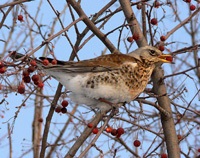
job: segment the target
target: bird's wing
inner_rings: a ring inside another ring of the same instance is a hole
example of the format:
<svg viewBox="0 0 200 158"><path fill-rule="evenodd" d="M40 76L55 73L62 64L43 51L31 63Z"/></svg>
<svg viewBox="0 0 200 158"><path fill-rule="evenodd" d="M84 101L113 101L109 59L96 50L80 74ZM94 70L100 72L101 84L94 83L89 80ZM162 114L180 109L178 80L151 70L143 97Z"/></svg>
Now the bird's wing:
<svg viewBox="0 0 200 158"><path fill-rule="evenodd" d="M124 64L128 62L136 63L136 59L133 57L123 54L110 54L108 55L104 55L93 59L80 61L78 62L73 62L69 61L69 62L60 61L59 60L57 65L46 66L42 66L43 68L48 70L52 70L56 71L57 70L69 73L78 73L97 72L102 72L116 70L120 68L122 64ZM40 59L43 60L43 59L47 59L51 61L53 59L41 57Z"/></svg>
<svg viewBox="0 0 200 158"><path fill-rule="evenodd" d="M39 60L35 59L39 67L41 67L44 69L52 71L53 70L57 70L62 71L68 73L78 73L97 72L102 72L116 70L120 68L122 64L124 64L128 62L136 63L137 61L137 59L132 56L127 55L123 54L109 54L107 55L103 55L93 59L85 60L77 62L71 61L65 61L57 60L57 65L52 65L50 64L46 66L42 64L41 60L47 59L51 64L51 61L54 59L43 57L38 58L41 59ZM16 52L12 52L10 56L13 60L22 58L25 55ZM25 58L24 60L26 59L30 60L34 58L28 57L30 58Z"/></svg>

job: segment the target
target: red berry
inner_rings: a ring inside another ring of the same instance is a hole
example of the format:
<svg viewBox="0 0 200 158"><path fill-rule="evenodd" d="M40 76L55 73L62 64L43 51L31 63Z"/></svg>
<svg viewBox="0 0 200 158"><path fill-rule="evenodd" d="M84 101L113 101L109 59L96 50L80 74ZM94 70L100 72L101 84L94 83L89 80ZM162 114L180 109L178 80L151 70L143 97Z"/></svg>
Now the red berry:
<svg viewBox="0 0 200 158"><path fill-rule="evenodd" d="M63 100L61 104L63 107L67 107L68 105L68 101L67 100Z"/></svg>
<svg viewBox="0 0 200 158"><path fill-rule="evenodd" d="M136 4L138 5L136 6L139 11L142 7L142 4L138 3L140 4Z"/></svg>
<svg viewBox="0 0 200 158"><path fill-rule="evenodd" d="M18 93L23 94L25 91L25 87L23 83L21 83L18 87Z"/></svg>
<svg viewBox="0 0 200 158"><path fill-rule="evenodd" d="M164 51L165 49L164 45L160 45L158 49L161 51Z"/></svg>
<svg viewBox="0 0 200 158"><path fill-rule="evenodd" d="M43 65L47 66L49 63L50 62L46 59L45 59L42 61Z"/></svg>
<svg viewBox="0 0 200 158"><path fill-rule="evenodd" d="M0 63L0 68L4 67L4 64L1 60Z"/></svg>
<svg viewBox="0 0 200 158"><path fill-rule="evenodd" d="M154 7L157 8L159 8L160 4L158 1L155 1L154 3Z"/></svg>
<svg viewBox="0 0 200 158"><path fill-rule="evenodd" d="M152 20L150 21L152 25L157 25L158 22L156 18L152 18L154 19L150 19Z"/></svg>
<svg viewBox="0 0 200 158"><path fill-rule="evenodd" d="M139 34L138 33L134 33L132 37L134 40L138 40L139 38Z"/></svg>
<svg viewBox="0 0 200 158"><path fill-rule="evenodd" d="M133 37L128 37L127 40L129 42L133 42Z"/></svg>
<svg viewBox="0 0 200 158"><path fill-rule="evenodd" d="M165 153L162 153L161 156L161 158L167 158L169 156Z"/></svg>
<svg viewBox="0 0 200 158"><path fill-rule="evenodd" d="M112 127L108 127L105 129L107 133L111 133L112 131Z"/></svg>
<svg viewBox="0 0 200 158"><path fill-rule="evenodd" d="M34 59L30 61L30 65L35 66L37 66L36 59L35 61Z"/></svg>
<svg viewBox="0 0 200 158"><path fill-rule="evenodd" d="M32 73L33 72L35 71L35 67L33 66L29 66L28 68L28 72Z"/></svg>
<svg viewBox="0 0 200 158"><path fill-rule="evenodd" d="M196 151L200 152L200 148Z"/></svg>
<svg viewBox="0 0 200 158"><path fill-rule="evenodd" d="M191 5L190 8L191 11L193 11L197 8L196 7L195 5Z"/></svg>
<svg viewBox="0 0 200 158"><path fill-rule="evenodd" d="M124 134L124 129L120 127L120 128L117 129L117 133L120 135Z"/></svg>
<svg viewBox="0 0 200 158"><path fill-rule="evenodd" d="M54 58L51 62L52 65L57 65L57 60L55 59Z"/></svg>
<svg viewBox="0 0 200 158"><path fill-rule="evenodd" d="M98 128L96 127L92 130L93 134L97 134L98 132Z"/></svg>
<svg viewBox="0 0 200 158"><path fill-rule="evenodd" d="M22 75L25 77L29 76L30 74L28 71L28 69L24 69Z"/></svg>
<svg viewBox="0 0 200 158"><path fill-rule="evenodd" d="M62 108L61 106L57 106L55 109L55 112L60 113Z"/></svg>
<svg viewBox="0 0 200 158"><path fill-rule="evenodd" d="M61 111L63 114L68 112L67 111L67 110L64 106L62 109L61 107Z"/></svg>
<svg viewBox="0 0 200 158"><path fill-rule="evenodd" d="M93 124L91 123L89 123L87 124L88 128L92 128L93 126Z"/></svg>
<svg viewBox="0 0 200 158"><path fill-rule="evenodd" d="M6 72L6 67L1 67L0 70L1 75L2 74Z"/></svg>
<svg viewBox="0 0 200 158"><path fill-rule="evenodd" d="M165 36L161 36L160 39L161 41L165 41L166 39L166 37Z"/></svg>
<svg viewBox="0 0 200 158"><path fill-rule="evenodd" d="M30 76L25 76L24 78L23 76L23 81L26 83L30 83L31 79Z"/></svg>
<svg viewBox="0 0 200 158"><path fill-rule="evenodd" d="M43 123L41 122L43 122L43 118L39 118L38 121L39 122Z"/></svg>
<svg viewBox="0 0 200 158"><path fill-rule="evenodd" d="M112 129L111 134L111 135L116 136L117 134L117 130L116 129Z"/></svg>
<svg viewBox="0 0 200 158"><path fill-rule="evenodd" d="M37 82L35 81L39 81L39 75L35 75L37 74L33 75L31 79L33 80L31 81Z"/></svg>
<svg viewBox="0 0 200 158"><path fill-rule="evenodd" d="M23 20L23 16L22 15L18 15L18 20L21 22L25 21Z"/></svg>
<svg viewBox="0 0 200 158"><path fill-rule="evenodd" d="M141 144L142 143L138 140L135 140L133 144L134 144L135 147L139 147Z"/></svg>
<svg viewBox="0 0 200 158"><path fill-rule="evenodd" d="M36 85L40 88L43 88L44 87L44 83L42 82L40 82Z"/></svg>
<svg viewBox="0 0 200 158"><path fill-rule="evenodd" d="M189 3L191 2L191 0L187 0L184 2Z"/></svg>
<svg viewBox="0 0 200 158"><path fill-rule="evenodd" d="M183 138L182 137L179 133L177 136L177 137L179 141Z"/></svg>
<svg viewBox="0 0 200 158"><path fill-rule="evenodd" d="M170 57L166 57L166 60L172 62L173 61L173 57L169 56Z"/></svg>

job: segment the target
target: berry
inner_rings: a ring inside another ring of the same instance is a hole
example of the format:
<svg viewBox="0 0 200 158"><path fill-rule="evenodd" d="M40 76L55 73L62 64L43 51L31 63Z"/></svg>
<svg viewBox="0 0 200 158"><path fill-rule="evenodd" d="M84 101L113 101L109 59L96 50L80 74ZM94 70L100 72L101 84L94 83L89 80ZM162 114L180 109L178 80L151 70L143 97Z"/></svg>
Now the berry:
<svg viewBox="0 0 200 158"><path fill-rule="evenodd" d="M116 136L117 134L117 130L116 129L112 129L111 134L111 135Z"/></svg>
<svg viewBox="0 0 200 158"><path fill-rule="evenodd" d="M161 156L161 158L167 158L168 157L166 153L162 153Z"/></svg>
<svg viewBox="0 0 200 158"><path fill-rule="evenodd" d="M193 11L197 8L196 7L195 5L191 5L190 8L191 11Z"/></svg>
<svg viewBox="0 0 200 158"><path fill-rule="evenodd" d="M61 104L63 107L67 107L68 105L68 101L67 100L63 100Z"/></svg>
<svg viewBox="0 0 200 158"><path fill-rule="evenodd" d="M28 68L28 72L31 73L35 71L35 67L33 66L29 66Z"/></svg>
<svg viewBox="0 0 200 158"><path fill-rule="evenodd" d="M23 19L23 15L18 15L18 20L21 22L25 21Z"/></svg>
<svg viewBox="0 0 200 158"><path fill-rule="evenodd" d="M92 128L93 126L93 124L91 123L89 123L87 124L88 128Z"/></svg>
<svg viewBox="0 0 200 158"><path fill-rule="evenodd" d="M154 19L150 19L152 20L150 21L152 25L157 25L158 22L156 18L152 18Z"/></svg>
<svg viewBox="0 0 200 158"><path fill-rule="evenodd" d="M189 3L191 2L191 0L187 0L184 2Z"/></svg>
<svg viewBox="0 0 200 158"><path fill-rule="evenodd" d="M134 33L132 37L134 40L138 40L139 38L139 34L138 33Z"/></svg>
<svg viewBox="0 0 200 158"><path fill-rule="evenodd" d="M44 83L43 82L39 82L37 85L38 87L42 89L44 87Z"/></svg>
<svg viewBox="0 0 200 158"><path fill-rule="evenodd" d="M57 65L57 60L55 59L54 58L51 62L52 65Z"/></svg>
<svg viewBox="0 0 200 158"><path fill-rule="evenodd" d="M154 7L157 8L159 8L160 4L158 1L155 1L154 3Z"/></svg>
<svg viewBox="0 0 200 158"><path fill-rule="evenodd" d="M92 130L93 134L97 134L98 132L98 128L96 127Z"/></svg>
<svg viewBox="0 0 200 158"><path fill-rule="evenodd" d="M41 122L43 122L43 118L39 118L38 121L39 122L43 123Z"/></svg>
<svg viewBox="0 0 200 158"><path fill-rule="evenodd" d="M142 7L143 6L139 3L140 4L136 4L138 5L136 6L139 11Z"/></svg>
<svg viewBox="0 0 200 158"><path fill-rule="evenodd" d="M200 148L199 147L197 151L200 152Z"/></svg>
<svg viewBox="0 0 200 158"><path fill-rule="evenodd" d="M1 60L0 63L0 68L4 67L4 64Z"/></svg>
<svg viewBox="0 0 200 158"><path fill-rule="evenodd" d="M183 138L182 137L179 133L177 136L177 137L179 141Z"/></svg>
<svg viewBox="0 0 200 158"><path fill-rule="evenodd" d="M23 81L26 83L30 83L31 79L30 76L25 76L24 78L23 76Z"/></svg>
<svg viewBox="0 0 200 158"><path fill-rule="evenodd" d="M117 133L120 135L124 134L124 129L120 127L120 128L117 129Z"/></svg>
<svg viewBox="0 0 200 158"><path fill-rule="evenodd" d="M62 108L61 106L57 106L55 109L55 112L60 113Z"/></svg>
<svg viewBox="0 0 200 158"><path fill-rule="evenodd" d="M34 59L30 61L30 65L33 66L37 66L36 59L35 61Z"/></svg>
<svg viewBox="0 0 200 158"><path fill-rule="evenodd" d="M25 91L25 87L23 83L21 83L18 87L18 93L23 94Z"/></svg>
<svg viewBox="0 0 200 158"><path fill-rule="evenodd" d="M161 51L164 51L165 49L164 45L160 45L158 49Z"/></svg>
<svg viewBox="0 0 200 158"><path fill-rule="evenodd" d="M133 42L133 37L128 37L127 40L129 42Z"/></svg>
<svg viewBox="0 0 200 158"><path fill-rule="evenodd" d="M6 67L1 67L0 70L1 75L2 74L6 72Z"/></svg>
<svg viewBox="0 0 200 158"><path fill-rule="evenodd" d="M135 140L133 144L134 144L135 147L139 147L141 144L142 143L138 140Z"/></svg>
<svg viewBox="0 0 200 158"><path fill-rule="evenodd" d="M161 41L165 41L166 39L166 37L165 36L161 36L160 39Z"/></svg>
<svg viewBox="0 0 200 158"><path fill-rule="evenodd" d="M108 127L105 129L107 133L111 133L112 131L112 127Z"/></svg>
<svg viewBox="0 0 200 158"><path fill-rule="evenodd" d="M173 61L173 57L169 56L171 57L166 57L166 60L172 62Z"/></svg>
<svg viewBox="0 0 200 158"><path fill-rule="evenodd" d="M68 112L67 111L67 110L64 106L62 109L61 107L61 111L63 114Z"/></svg>
<svg viewBox="0 0 200 158"><path fill-rule="evenodd" d="M50 62L46 59L45 59L42 61L43 65L47 66L49 63Z"/></svg>
<svg viewBox="0 0 200 158"><path fill-rule="evenodd" d="M35 81L39 81L39 75L35 75L37 74L33 75L31 79L33 80L31 81L37 82Z"/></svg>
<svg viewBox="0 0 200 158"><path fill-rule="evenodd" d="M28 71L28 69L24 69L22 75L25 77L29 76L30 74Z"/></svg>

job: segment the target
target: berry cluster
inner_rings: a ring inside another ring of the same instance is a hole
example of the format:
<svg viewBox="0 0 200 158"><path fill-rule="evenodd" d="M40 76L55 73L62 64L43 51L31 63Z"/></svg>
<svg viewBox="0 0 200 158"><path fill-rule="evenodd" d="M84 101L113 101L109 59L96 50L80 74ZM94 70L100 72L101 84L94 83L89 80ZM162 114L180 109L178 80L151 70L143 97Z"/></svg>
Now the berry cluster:
<svg viewBox="0 0 200 158"><path fill-rule="evenodd" d="M24 68L24 69L22 73L22 81L18 87L18 93L23 94L24 94L25 90L25 86L24 83L29 83L33 82L38 88L42 89L44 86L44 84L41 78L41 74L33 74L37 68L37 63L35 59L33 59L29 62L28 67L29 68ZM50 62L46 59L45 58L42 62L46 67L49 63ZM53 65L57 64L57 60L53 59L55 60L52 60L51 64ZM1 68L1 61L0 63L0 70ZM2 67L4 67L3 65Z"/></svg>
<svg viewBox="0 0 200 158"><path fill-rule="evenodd" d="M118 138L123 134L125 133L124 129L121 127L120 127L117 129L113 128L109 126L105 129L106 132L111 134L112 135L117 137ZM98 128L96 127L94 127L92 131L94 133L92 134L97 134L98 132ZM92 128L93 126L93 124L91 123L89 123L87 124L88 128Z"/></svg>
<svg viewBox="0 0 200 158"><path fill-rule="evenodd" d="M38 87L42 89L44 86L44 84L41 79L41 76L37 74L32 75L32 73L36 70L37 66L37 64L35 60L34 59L30 61L29 66L29 67L24 69L22 73L22 78L23 76L22 80L23 80L19 86L18 87L18 93L23 94L25 91L25 87L24 83L30 83L31 81Z"/></svg>
<svg viewBox="0 0 200 158"><path fill-rule="evenodd" d="M131 43L132 42L135 40L136 41L140 39L139 34L138 33L134 33L132 36L127 38L127 41Z"/></svg>
<svg viewBox="0 0 200 158"><path fill-rule="evenodd" d="M191 0L184 0L185 2L190 4L190 9L192 11L196 10L196 6L192 4L189 3L191 3Z"/></svg>
<svg viewBox="0 0 200 158"><path fill-rule="evenodd" d="M68 105L69 104L67 100L63 100L61 104L63 106L58 106L55 108L55 112L60 113L60 112L64 114L67 113L67 108L66 108Z"/></svg>

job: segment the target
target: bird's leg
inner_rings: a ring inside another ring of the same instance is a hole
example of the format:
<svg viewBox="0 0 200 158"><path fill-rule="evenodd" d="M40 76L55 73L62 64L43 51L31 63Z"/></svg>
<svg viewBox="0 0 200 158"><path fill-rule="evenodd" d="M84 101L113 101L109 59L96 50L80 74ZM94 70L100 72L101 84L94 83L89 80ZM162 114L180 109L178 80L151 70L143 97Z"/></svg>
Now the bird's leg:
<svg viewBox="0 0 200 158"><path fill-rule="evenodd" d="M101 98L97 99L101 102L103 102L111 106L113 112L114 110L116 114L117 113L119 112L118 105L115 103L113 103L103 98Z"/></svg>
<svg viewBox="0 0 200 158"><path fill-rule="evenodd" d="M112 103L107 100L103 98L99 98L98 100L107 104L111 106L112 108L114 105L114 103Z"/></svg>

